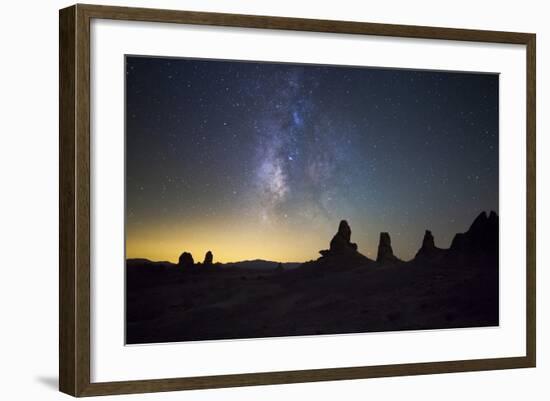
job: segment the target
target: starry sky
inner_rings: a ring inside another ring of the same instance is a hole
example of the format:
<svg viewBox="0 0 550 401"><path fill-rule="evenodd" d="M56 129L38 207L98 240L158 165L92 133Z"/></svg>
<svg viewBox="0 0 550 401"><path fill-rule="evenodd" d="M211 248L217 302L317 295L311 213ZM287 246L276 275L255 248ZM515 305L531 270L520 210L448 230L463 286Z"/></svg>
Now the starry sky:
<svg viewBox="0 0 550 401"><path fill-rule="evenodd" d="M425 229L431 229L437 246L448 247L455 233L465 231L481 210L498 210L498 74L493 74L234 61L126 56L126 256L175 261L183 251L190 251L199 262L210 249L216 261L226 262L253 259L299 262L317 258L319 249L326 249L341 219L346 219L352 228L352 240L363 254L375 259L380 231L390 232L394 254L405 260L411 259L420 247Z"/></svg>

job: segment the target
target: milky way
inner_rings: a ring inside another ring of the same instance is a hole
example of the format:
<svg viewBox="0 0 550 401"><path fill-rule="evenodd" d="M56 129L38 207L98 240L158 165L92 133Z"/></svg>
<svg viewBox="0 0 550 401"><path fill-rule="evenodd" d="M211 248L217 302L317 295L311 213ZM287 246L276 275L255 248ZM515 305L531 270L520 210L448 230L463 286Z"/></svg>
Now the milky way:
<svg viewBox="0 0 550 401"><path fill-rule="evenodd" d="M389 231L396 254L405 259L411 258L420 245L424 229L432 229L438 246L447 247L455 232L464 231L481 210L498 210L498 75L287 64L141 57L126 57L127 128L127 250L128 256L175 260L183 248L200 254L211 248L220 261L254 258L301 261L317 257L317 250L325 248L340 219L348 219L361 252L374 256L380 231Z"/></svg>

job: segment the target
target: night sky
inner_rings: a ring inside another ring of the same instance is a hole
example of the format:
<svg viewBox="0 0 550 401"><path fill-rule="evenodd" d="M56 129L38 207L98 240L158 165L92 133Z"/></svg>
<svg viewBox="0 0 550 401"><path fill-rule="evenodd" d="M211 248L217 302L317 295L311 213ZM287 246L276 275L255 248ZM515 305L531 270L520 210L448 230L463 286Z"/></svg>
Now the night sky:
<svg viewBox="0 0 550 401"><path fill-rule="evenodd" d="M277 261L304 261L317 258L319 249L326 249L341 219L347 219L360 252L375 259L380 231L389 231L395 255L406 260L412 258L420 246L425 229L431 229L437 246L448 247L455 233L465 231L481 210L498 210L498 75L315 65L140 57L126 56L126 257L176 261L182 251L189 251L201 262L207 249L213 252L215 261L225 262L259 258Z"/></svg>

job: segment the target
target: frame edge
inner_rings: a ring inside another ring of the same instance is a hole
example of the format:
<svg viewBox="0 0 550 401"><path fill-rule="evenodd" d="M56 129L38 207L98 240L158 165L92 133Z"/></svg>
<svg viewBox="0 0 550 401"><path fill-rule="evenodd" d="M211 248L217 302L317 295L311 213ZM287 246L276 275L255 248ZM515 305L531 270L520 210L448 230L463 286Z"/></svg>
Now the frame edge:
<svg viewBox="0 0 550 401"><path fill-rule="evenodd" d="M75 180L75 139L76 129L75 125L76 81L75 67L76 35L75 29L76 5L59 10L59 171L59 390L70 395L76 395L76 364L75 357L77 352L75 327L76 319L74 277L75 279Z"/></svg>
<svg viewBox="0 0 550 401"><path fill-rule="evenodd" d="M527 296L526 307L526 355L530 367L536 367L536 273L536 34L530 34L526 44L526 121L526 134L527 162L526 183L527 187L526 202L527 211L526 226L526 292Z"/></svg>
<svg viewBox="0 0 550 401"><path fill-rule="evenodd" d="M232 27L269 29L351 34L364 34L378 36L394 36L406 38L470 41L481 41L497 43L526 44L532 34L519 32L497 31L473 29L377 23L365 22L361 21L316 19L246 14L225 13L148 8L84 4L78 3L77 6L89 14L91 18L105 18L117 20L175 23Z"/></svg>
<svg viewBox="0 0 550 401"><path fill-rule="evenodd" d="M90 192L90 143L89 139L90 125L90 104L89 51L90 47L89 26L90 18L79 4L59 10L59 153L60 166L59 175L60 182L59 193L59 258L59 391L77 397L83 395L90 384L90 206L89 196Z"/></svg>

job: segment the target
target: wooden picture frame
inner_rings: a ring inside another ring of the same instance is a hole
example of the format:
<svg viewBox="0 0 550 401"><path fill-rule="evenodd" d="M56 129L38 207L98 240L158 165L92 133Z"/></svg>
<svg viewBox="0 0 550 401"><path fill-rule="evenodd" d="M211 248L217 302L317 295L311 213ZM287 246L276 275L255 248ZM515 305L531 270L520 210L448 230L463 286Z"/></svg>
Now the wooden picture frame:
<svg viewBox="0 0 550 401"><path fill-rule="evenodd" d="M535 131L536 110L535 101L536 38L535 34L352 22L163 10L87 5L79 4L60 10L59 20L60 38L60 101L59 108L60 138L60 200L59 205L60 223L59 348L59 391L75 396L87 396L243 386L412 375L534 367L536 359L535 278ZM264 28L284 30L449 40L526 45L527 94L526 122L527 160L526 295L526 356L513 357L389 365L254 373L113 382L90 382L91 351L90 318L90 83L90 21L95 18L102 19L173 23L249 28Z"/></svg>

